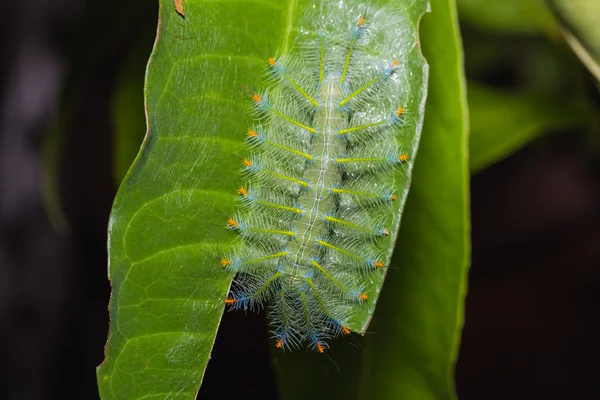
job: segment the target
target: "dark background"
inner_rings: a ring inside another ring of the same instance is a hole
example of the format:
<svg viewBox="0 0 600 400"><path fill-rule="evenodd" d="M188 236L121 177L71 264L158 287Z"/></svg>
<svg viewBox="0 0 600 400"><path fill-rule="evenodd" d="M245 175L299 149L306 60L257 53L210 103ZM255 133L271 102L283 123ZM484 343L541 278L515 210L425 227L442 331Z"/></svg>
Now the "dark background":
<svg viewBox="0 0 600 400"><path fill-rule="evenodd" d="M114 128L111 117L111 103L122 68L131 54L143 49L137 82L142 85L144 64L151 49L156 23L156 1L78 0L20 0L0 3L0 226L0 399L97 399L95 367L101 363L108 326L107 306L110 290L106 274L106 225L116 187L113 168ZM600 194L599 131L588 126L547 132L544 137L505 160L472 177L473 264L470 273L465 326L457 371L457 385L461 400L528 399L600 399L600 330L597 322L600 291ZM273 373L269 370L263 317L226 313L200 396L205 399L234 397L276 399ZM600 101L592 79L563 44L540 38L491 35L463 24L468 78L508 90L524 85L523 65L533 46L539 46L569 64L569 76L554 84L584 86L584 95L598 115ZM491 65L481 67L469 62L485 40L496 45L500 57ZM228 371L233 354L237 364L253 365L232 380ZM227 337L237 328L249 332L245 343Z"/></svg>

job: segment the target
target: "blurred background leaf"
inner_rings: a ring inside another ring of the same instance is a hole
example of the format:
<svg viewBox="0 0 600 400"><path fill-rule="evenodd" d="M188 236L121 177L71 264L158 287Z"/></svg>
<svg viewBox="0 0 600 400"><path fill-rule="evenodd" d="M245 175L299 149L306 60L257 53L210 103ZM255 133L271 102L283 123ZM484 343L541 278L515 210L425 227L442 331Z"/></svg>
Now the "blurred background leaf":
<svg viewBox="0 0 600 400"><path fill-rule="evenodd" d="M461 18L468 21L472 25L483 29L500 33L516 33L526 35L535 35L542 31L552 32L556 28L551 14L545 6L544 0L458 0L458 6Z"/></svg>
<svg viewBox="0 0 600 400"><path fill-rule="evenodd" d="M112 99L111 119L113 127L113 175L116 188L121 183L139 150L146 131L146 125L143 96L144 86L144 75L139 71L144 71L148 60L149 43L153 42L151 31L145 30L141 32L142 37L134 43L119 73Z"/></svg>
<svg viewBox="0 0 600 400"><path fill-rule="evenodd" d="M562 32L566 40L574 51L599 82L600 79L600 2L592 0L546 0L551 7L562 24Z"/></svg>
<svg viewBox="0 0 600 400"><path fill-rule="evenodd" d="M468 82L469 104L471 112L470 165L472 172L478 172L500 161L547 134L579 129L594 129L596 116L588 98L589 76L584 70L581 64L562 40L560 28L543 0L458 0L465 51L465 65Z"/></svg>
<svg viewBox="0 0 600 400"><path fill-rule="evenodd" d="M43 138L42 147L43 160L45 167L43 171L43 187L44 203L52 225L57 232L65 233L68 228L68 222L61 197L61 167L65 157L66 141L79 111L78 107L83 103L94 72L104 74L108 70L102 63L122 52L131 51L123 61L117 55L116 73L120 76L114 96L112 126L117 132L114 136L114 167L117 187L139 149L145 128L145 121L143 111L143 74L154 37L154 29L148 29L147 21L153 10L141 6L147 3L143 0L133 0L122 4L117 0L91 1L85 4L76 33L70 43L70 58L69 73L63 84L53 121ZM137 22L132 24L128 16L138 14ZM115 8L119 8L120 12L113 12Z"/></svg>
<svg viewBox="0 0 600 400"><path fill-rule="evenodd" d="M471 83L468 90L469 107L471 115L470 138L470 169L473 174L510 155L545 133L581 126L585 113L585 104L579 101L563 102L562 98L556 95L554 99L535 92L522 92L504 91Z"/></svg>

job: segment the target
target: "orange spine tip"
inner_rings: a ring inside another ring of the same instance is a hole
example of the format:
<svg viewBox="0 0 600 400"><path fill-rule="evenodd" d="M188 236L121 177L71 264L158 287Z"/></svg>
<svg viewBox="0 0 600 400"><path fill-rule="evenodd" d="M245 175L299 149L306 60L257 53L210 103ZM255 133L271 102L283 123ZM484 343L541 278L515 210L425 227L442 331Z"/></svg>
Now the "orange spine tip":
<svg viewBox="0 0 600 400"><path fill-rule="evenodd" d="M258 94L254 94L252 97L254 101L258 103L262 101L262 97Z"/></svg>
<svg viewBox="0 0 600 400"><path fill-rule="evenodd" d="M394 68L398 66L399 64L398 60L394 60L391 65L392 68Z"/></svg>
<svg viewBox="0 0 600 400"><path fill-rule="evenodd" d="M253 165L252 161L248 159L244 159L243 162L242 162L245 167L252 167Z"/></svg>
<svg viewBox="0 0 600 400"><path fill-rule="evenodd" d="M247 135L250 137L258 137L258 135L256 131L249 129L248 128Z"/></svg>
<svg viewBox="0 0 600 400"><path fill-rule="evenodd" d="M359 27L362 27L360 28L364 27L365 19L366 18L362 17L359 20Z"/></svg>
<svg viewBox="0 0 600 400"><path fill-rule="evenodd" d="M404 112L405 111L403 107L398 107L397 112L397 116L400 117Z"/></svg>
<svg viewBox="0 0 600 400"><path fill-rule="evenodd" d="M360 296L361 301L367 301L368 299L368 295L366 293L362 293Z"/></svg>
<svg viewBox="0 0 600 400"><path fill-rule="evenodd" d="M319 353L324 353L324 346L319 343L317 343L317 349Z"/></svg>
<svg viewBox="0 0 600 400"><path fill-rule="evenodd" d="M342 326L342 330L343 334L347 335L351 333L350 329L346 326Z"/></svg>
<svg viewBox="0 0 600 400"><path fill-rule="evenodd" d="M385 264L381 261L376 261L372 264L377 268L383 268Z"/></svg>
<svg viewBox="0 0 600 400"><path fill-rule="evenodd" d="M247 197L248 196L248 192L247 191L244 187L240 187L238 190L238 193L244 197Z"/></svg>
<svg viewBox="0 0 600 400"><path fill-rule="evenodd" d="M227 267L227 266L231 265L231 260L224 258L223 257L220 261L220 265L223 267Z"/></svg>
<svg viewBox="0 0 600 400"><path fill-rule="evenodd" d="M273 57L269 57L268 60L269 64L274 67L276 64L276 62L274 58Z"/></svg>
<svg viewBox="0 0 600 400"><path fill-rule="evenodd" d="M234 219L233 218L229 218L227 221L227 226L231 228L237 228L239 226L238 222Z"/></svg>
<svg viewBox="0 0 600 400"><path fill-rule="evenodd" d="M228 305L234 304L236 301L236 299L232 298L227 298L225 302Z"/></svg>
<svg viewBox="0 0 600 400"><path fill-rule="evenodd" d="M275 345L278 348L282 348L283 346L283 339L279 339L279 341L278 339Z"/></svg>
<svg viewBox="0 0 600 400"><path fill-rule="evenodd" d="M403 154L399 156L399 160L402 161L406 161L410 158L409 157L407 154Z"/></svg>

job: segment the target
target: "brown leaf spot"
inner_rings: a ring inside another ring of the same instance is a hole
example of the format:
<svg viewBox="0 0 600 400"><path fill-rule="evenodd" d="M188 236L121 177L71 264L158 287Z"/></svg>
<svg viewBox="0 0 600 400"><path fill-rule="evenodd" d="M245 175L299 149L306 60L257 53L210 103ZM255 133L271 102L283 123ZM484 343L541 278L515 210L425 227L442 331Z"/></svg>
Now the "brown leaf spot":
<svg viewBox="0 0 600 400"><path fill-rule="evenodd" d="M174 0L174 4L177 12L183 17L185 17L185 13L183 5L183 0Z"/></svg>

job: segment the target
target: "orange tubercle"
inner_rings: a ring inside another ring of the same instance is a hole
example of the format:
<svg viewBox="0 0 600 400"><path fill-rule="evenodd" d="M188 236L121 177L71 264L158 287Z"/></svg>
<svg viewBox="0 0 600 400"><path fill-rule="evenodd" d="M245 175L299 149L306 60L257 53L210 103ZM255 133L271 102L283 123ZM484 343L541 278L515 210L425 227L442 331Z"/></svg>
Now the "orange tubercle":
<svg viewBox="0 0 600 400"><path fill-rule="evenodd" d="M232 298L227 298L225 302L227 305L231 305L235 303L236 301L236 299Z"/></svg>
<svg viewBox="0 0 600 400"><path fill-rule="evenodd" d="M346 335L350 334L351 333L350 329L346 326L342 325L342 333Z"/></svg>
<svg viewBox="0 0 600 400"><path fill-rule="evenodd" d="M321 343L317 343L317 349L319 353L324 353L324 349L325 349L323 345Z"/></svg>
<svg viewBox="0 0 600 400"><path fill-rule="evenodd" d="M244 159L242 162L245 167L252 167L253 165L252 161L248 159Z"/></svg>
<svg viewBox="0 0 600 400"><path fill-rule="evenodd" d="M228 218L227 222L227 226L231 228L236 228L240 225L239 224L234 218Z"/></svg>
<svg viewBox="0 0 600 400"><path fill-rule="evenodd" d="M273 57L269 57L268 60L269 64L274 67L276 64L276 62L274 58Z"/></svg>
<svg viewBox="0 0 600 400"><path fill-rule="evenodd" d="M366 293L362 293L361 295L360 293L360 297L361 301L367 301L368 299L368 295Z"/></svg>
<svg viewBox="0 0 600 400"><path fill-rule="evenodd" d="M402 106L398 107L397 112L397 117L399 117L403 114L405 110Z"/></svg>
<svg viewBox="0 0 600 400"><path fill-rule="evenodd" d="M244 187L240 187L238 190L238 193L244 197L247 197L248 196L248 192L247 191Z"/></svg>
<svg viewBox="0 0 600 400"><path fill-rule="evenodd" d="M247 134L250 137L258 137L258 136L257 132L251 129L248 129Z"/></svg>
<svg viewBox="0 0 600 400"><path fill-rule="evenodd" d="M375 261L373 264L375 267L379 269L384 267L384 262L380 261Z"/></svg>
<svg viewBox="0 0 600 400"><path fill-rule="evenodd" d="M262 97L258 94L254 93L252 97L254 101L258 103L262 101Z"/></svg>
<svg viewBox="0 0 600 400"><path fill-rule="evenodd" d="M399 64L398 60L394 60L391 65L392 68L394 68L398 66Z"/></svg>
<svg viewBox="0 0 600 400"><path fill-rule="evenodd" d="M222 258L220 261L220 265L223 267L227 267L227 266L231 265L231 260L230 260L226 258Z"/></svg>
<svg viewBox="0 0 600 400"><path fill-rule="evenodd" d="M361 27L363 27L365 22L365 18L364 17L360 17L359 22L359 27L363 28Z"/></svg>
<svg viewBox="0 0 600 400"><path fill-rule="evenodd" d="M409 158L408 154L402 154L399 156L399 160L402 161L407 161Z"/></svg>
<svg viewBox="0 0 600 400"><path fill-rule="evenodd" d="M278 348L282 348L283 346L283 339L278 339L275 345Z"/></svg>
<svg viewBox="0 0 600 400"><path fill-rule="evenodd" d="M392 201L396 201L397 200L397 196L395 195L393 195L390 197Z"/></svg>

